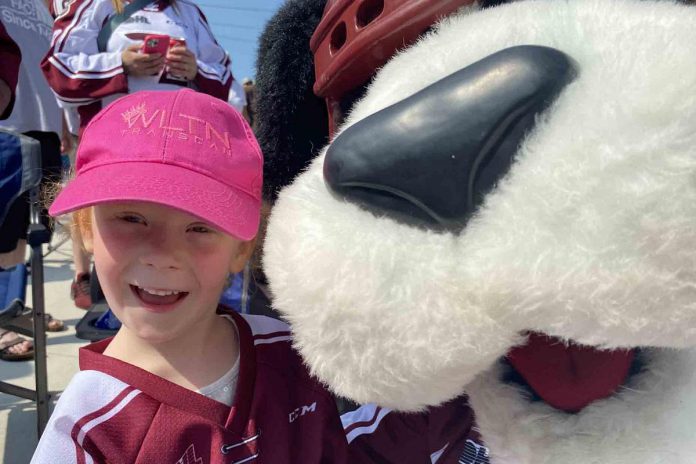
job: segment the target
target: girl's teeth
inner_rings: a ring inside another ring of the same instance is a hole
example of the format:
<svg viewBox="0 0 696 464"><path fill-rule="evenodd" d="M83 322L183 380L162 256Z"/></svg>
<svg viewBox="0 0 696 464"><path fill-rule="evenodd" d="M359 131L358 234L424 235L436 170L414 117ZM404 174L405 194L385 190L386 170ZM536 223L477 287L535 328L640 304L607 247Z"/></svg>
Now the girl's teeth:
<svg viewBox="0 0 696 464"><path fill-rule="evenodd" d="M139 287L141 290L150 294L160 296L166 296L180 293L182 292L170 290L162 290L148 289L140 287Z"/></svg>

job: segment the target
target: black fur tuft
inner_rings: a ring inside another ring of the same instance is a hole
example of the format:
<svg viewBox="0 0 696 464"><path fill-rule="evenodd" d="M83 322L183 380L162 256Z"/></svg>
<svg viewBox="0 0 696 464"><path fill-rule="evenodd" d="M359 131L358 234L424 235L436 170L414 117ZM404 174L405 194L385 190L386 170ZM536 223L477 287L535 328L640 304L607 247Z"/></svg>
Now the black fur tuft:
<svg viewBox="0 0 696 464"><path fill-rule="evenodd" d="M256 72L257 114L255 132L264 156L264 196L267 200L274 201L280 189L289 184L310 162L328 141L328 117L324 100L314 95L312 88L315 81L313 57L309 47L310 39L321 19L327 0L288 0L269 22L260 38Z"/></svg>

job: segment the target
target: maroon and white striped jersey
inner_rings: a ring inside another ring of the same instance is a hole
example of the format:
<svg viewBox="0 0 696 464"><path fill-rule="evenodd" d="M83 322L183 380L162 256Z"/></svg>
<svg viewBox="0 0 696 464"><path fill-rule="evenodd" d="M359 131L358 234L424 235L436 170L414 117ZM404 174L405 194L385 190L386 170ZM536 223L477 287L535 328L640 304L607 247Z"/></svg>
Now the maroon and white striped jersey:
<svg viewBox="0 0 696 464"><path fill-rule="evenodd" d="M444 404L421 413L401 413L371 404L365 405L341 416L349 448L348 462L352 464L399 464L403 463L426 464L489 464L489 451L482 443L481 438L475 426L474 415L466 396L461 396Z"/></svg>
<svg viewBox="0 0 696 464"><path fill-rule="evenodd" d="M241 464L346 463L346 441L333 398L318 382L310 377L297 353L291 348L289 328L283 322L262 316L241 315L228 310L220 311L237 325L240 338L240 363L236 397L231 408L129 364L102 354L111 339L92 344L80 350L80 371L61 396L33 457L32 463L60 464L73 463Z"/></svg>
<svg viewBox="0 0 696 464"><path fill-rule="evenodd" d="M111 0L73 0L67 3L54 3L53 8L57 15L54 25L51 46L41 65L46 78L62 103L79 107L82 127L104 106L124 94L142 90L175 90L188 83L166 78L166 74L155 76L126 76L122 64L121 52L127 47L141 42L147 34L162 34L185 39L186 45L196 56L199 70L193 84L198 90L226 101L232 80L229 57L222 47L218 45L201 10L191 0L176 0L173 7L170 0L153 0L152 4L135 13L117 27L112 34L103 53L98 50L97 37L104 24L116 13Z"/></svg>

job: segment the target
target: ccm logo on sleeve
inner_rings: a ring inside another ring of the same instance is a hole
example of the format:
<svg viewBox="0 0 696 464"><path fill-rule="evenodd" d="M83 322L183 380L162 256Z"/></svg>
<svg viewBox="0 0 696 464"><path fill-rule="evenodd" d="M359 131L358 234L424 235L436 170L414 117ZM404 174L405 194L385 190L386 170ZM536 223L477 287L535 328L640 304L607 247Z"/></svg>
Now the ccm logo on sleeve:
<svg viewBox="0 0 696 464"><path fill-rule="evenodd" d="M312 404L300 407L296 409L289 414L289 423L293 422L300 417L306 414L311 413L316 411L316 402L313 402Z"/></svg>

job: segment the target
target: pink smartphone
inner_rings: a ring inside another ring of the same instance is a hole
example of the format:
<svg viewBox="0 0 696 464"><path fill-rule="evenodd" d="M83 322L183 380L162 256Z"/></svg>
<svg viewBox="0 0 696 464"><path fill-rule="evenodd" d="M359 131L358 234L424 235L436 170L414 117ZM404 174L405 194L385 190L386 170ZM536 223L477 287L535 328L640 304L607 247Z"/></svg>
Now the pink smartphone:
<svg viewBox="0 0 696 464"><path fill-rule="evenodd" d="M144 41L142 47L142 52L148 54L158 53L164 56L166 55L169 47L169 43L170 39L168 35L151 34L144 37Z"/></svg>
<svg viewBox="0 0 696 464"><path fill-rule="evenodd" d="M185 47L186 46L186 42L185 38L175 37L170 37L170 41L169 46L171 48L177 45L181 45Z"/></svg>

